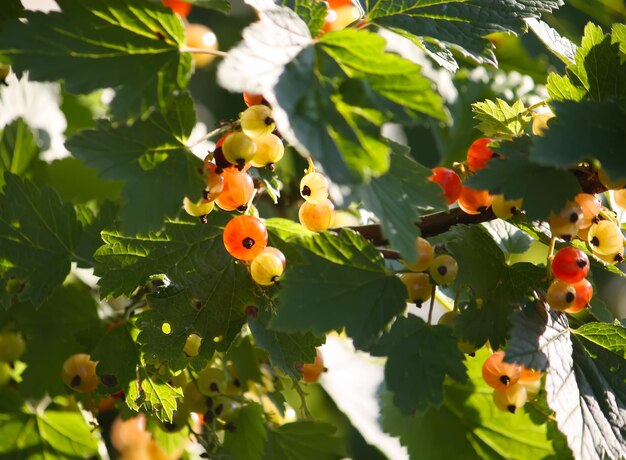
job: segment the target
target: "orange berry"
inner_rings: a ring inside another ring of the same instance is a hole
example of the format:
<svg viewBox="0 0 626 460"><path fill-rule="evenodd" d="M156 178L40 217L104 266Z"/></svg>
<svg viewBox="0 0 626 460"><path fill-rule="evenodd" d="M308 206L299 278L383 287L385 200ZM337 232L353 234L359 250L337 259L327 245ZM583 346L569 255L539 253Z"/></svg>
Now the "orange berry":
<svg viewBox="0 0 626 460"><path fill-rule="evenodd" d="M250 261L263 252L267 245L268 239L267 229L261 220L253 216L247 215L243 215L235 217L228 222L224 229L223 236L224 245L227 251L235 258L246 261Z"/></svg>

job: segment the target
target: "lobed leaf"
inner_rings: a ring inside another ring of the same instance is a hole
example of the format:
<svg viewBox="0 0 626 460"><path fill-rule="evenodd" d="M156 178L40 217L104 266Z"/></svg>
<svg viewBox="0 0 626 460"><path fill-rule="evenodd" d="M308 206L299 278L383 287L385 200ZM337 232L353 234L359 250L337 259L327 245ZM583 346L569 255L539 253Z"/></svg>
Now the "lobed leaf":
<svg viewBox="0 0 626 460"><path fill-rule="evenodd" d="M496 98L495 102L490 100L479 102L472 104L472 109L476 119L479 122L476 128L483 132L485 136L490 137L508 138L521 136L531 118L524 105L521 100L516 101L512 106L500 98Z"/></svg>
<svg viewBox="0 0 626 460"><path fill-rule="evenodd" d="M275 428L267 430L267 439L263 459L270 460L337 460L345 457L345 448L339 438L333 436L336 430L334 426L326 423L309 421L300 421L281 425Z"/></svg>

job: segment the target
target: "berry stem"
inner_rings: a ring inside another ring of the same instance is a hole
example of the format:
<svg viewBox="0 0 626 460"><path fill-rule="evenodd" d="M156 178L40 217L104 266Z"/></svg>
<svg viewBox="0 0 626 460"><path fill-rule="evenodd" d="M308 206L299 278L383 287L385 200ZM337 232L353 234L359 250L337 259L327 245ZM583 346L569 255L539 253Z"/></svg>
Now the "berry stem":
<svg viewBox="0 0 626 460"><path fill-rule="evenodd" d="M300 384L296 380L292 380L293 388L297 392L300 397L301 401L301 405L300 409L302 413L306 419L312 419L312 416L308 408L306 400L307 393L303 390Z"/></svg>
<svg viewBox="0 0 626 460"><path fill-rule="evenodd" d="M200 144L211 138L219 135L230 130L233 127L230 123L215 129L206 134L196 141L191 144L185 146L189 150L190 150Z"/></svg>
<svg viewBox="0 0 626 460"><path fill-rule="evenodd" d="M554 254L556 242L556 237L552 235L550 242L548 254L547 259L547 276L548 280L551 280L553 276L552 273L552 267L551 269L553 258L554 260Z"/></svg>
<svg viewBox="0 0 626 460"><path fill-rule="evenodd" d="M224 57L228 54L227 53L219 50L215 50L203 49L188 47L184 46L179 49L180 52L188 52L194 54L207 54L216 56L220 57Z"/></svg>
<svg viewBox="0 0 626 460"><path fill-rule="evenodd" d="M546 106L548 105L546 100L542 100L526 108L525 113L528 113L534 111L534 109L535 109L542 106Z"/></svg>
<svg viewBox="0 0 626 460"><path fill-rule="evenodd" d="M436 287L434 284L432 287L430 304L429 308L428 317L428 324L430 325L432 321L432 314L433 312L436 295Z"/></svg>

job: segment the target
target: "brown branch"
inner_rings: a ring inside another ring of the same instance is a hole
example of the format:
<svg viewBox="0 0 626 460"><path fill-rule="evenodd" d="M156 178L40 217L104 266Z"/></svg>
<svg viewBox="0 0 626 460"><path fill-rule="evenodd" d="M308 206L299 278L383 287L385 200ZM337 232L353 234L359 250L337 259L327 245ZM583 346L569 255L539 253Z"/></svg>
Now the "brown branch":
<svg viewBox="0 0 626 460"><path fill-rule="evenodd" d="M454 208L446 212L435 213L423 216L420 222L416 224L420 231L422 237L426 238L438 235L445 232L455 225L460 224L475 224L488 221L495 219L495 216L490 208L480 214L472 215L465 213L459 208ZM370 225L354 226L350 228L358 232L365 238L377 246L383 246L389 243L383 236L380 224L368 224ZM395 258L390 250L390 258Z"/></svg>

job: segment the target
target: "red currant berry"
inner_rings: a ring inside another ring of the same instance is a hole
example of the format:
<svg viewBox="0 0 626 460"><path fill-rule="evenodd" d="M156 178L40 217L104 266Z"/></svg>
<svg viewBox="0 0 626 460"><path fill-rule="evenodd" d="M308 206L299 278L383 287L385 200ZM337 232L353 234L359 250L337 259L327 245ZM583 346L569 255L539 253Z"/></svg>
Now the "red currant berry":
<svg viewBox="0 0 626 460"><path fill-rule="evenodd" d="M253 216L247 215L242 215L233 218L227 224L224 229L223 238L224 245L227 251L234 257L238 259L248 261L253 259L264 251L267 245L268 239L267 229L261 220Z"/></svg>
<svg viewBox="0 0 626 460"><path fill-rule="evenodd" d="M580 281L588 274L590 266L588 257L582 250L569 246L563 248L557 252L552 262L552 271L555 277L560 280L570 284L578 283Z"/></svg>
<svg viewBox="0 0 626 460"><path fill-rule="evenodd" d="M442 167L437 167L433 169L433 175L429 177L430 180L440 185L444 192L444 195L447 199L449 205L457 201L461 194L462 185L459 177L453 170Z"/></svg>
<svg viewBox="0 0 626 460"><path fill-rule="evenodd" d="M573 305L570 307L564 310L568 313L576 313L586 308L589 302L593 296L593 287L587 279L584 279L579 282L572 285L576 292L576 297Z"/></svg>
<svg viewBox="0 0 626 460"><path fill-rule="evenodd" d="M477 171L486 167L488 162L494 157L494 152L487 145L492 142L492 139L486 138L479 138L470 145L467 155L467 165L471 171Z"/></svg>
<svg viewBox="0 0 626 460"><path fill-rule="evenodd" d="M461 195L458 200L459 207L467 214L479 214L489 208L493 201L493 196L489 194L487 190L478 190L463 186L462 188Z"/></svg>
<svg viewBox="0 0 626 460"><path fill-rule="evenodd" d="M215 201L220 208L227 211L232 211L242 206L246 205L251 198L254 192L254 181L246 171L240 171L235 168L228 168L222 174L224 179L222 192L220 192Z"/></svg>
<svg viewBox="0 0 626 460"><path fill-rule="evenodd" d="M485 381L488 385L498 390L505 390L516 383L520 378L522 374L522 366L504 362L505 353L502 351L494 353L484 362L482 369L482 374Z"/></svg>
<svg viewBox="0 0 626 460"><path fill-rule="evenodd" d="M176 13L183 18L187 17L191 10L192 6L191 4L182 1L176 0L163 0L162 2L164 6L166 6L170 8Z"/></svg>
<svg viewBox="0 0 626 460"><path fill-rule="evenodd" d="M246 105L248 107L256 105L259 105L263 103L263 96L259 94L254 94L244 91L243 94L243 98Z"/></svg>

